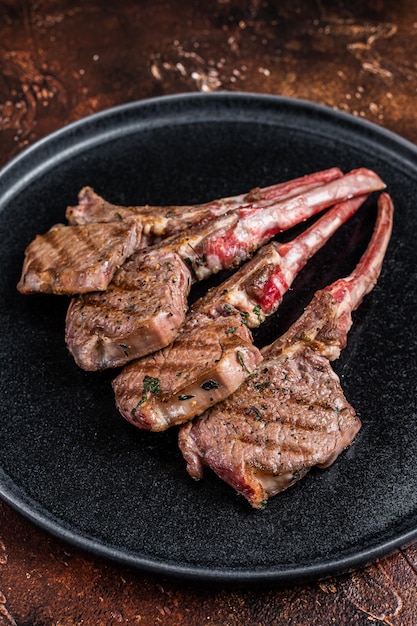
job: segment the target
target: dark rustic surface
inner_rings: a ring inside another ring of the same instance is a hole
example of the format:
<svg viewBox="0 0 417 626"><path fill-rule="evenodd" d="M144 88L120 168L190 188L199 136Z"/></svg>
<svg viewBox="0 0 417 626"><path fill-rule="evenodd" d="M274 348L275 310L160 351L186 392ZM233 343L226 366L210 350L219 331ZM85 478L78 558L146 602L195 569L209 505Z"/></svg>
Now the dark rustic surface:
<svg viewBox="0 0 417 626"><path fill-rule="evenodd" d="M331 106L378 123L417 144L417 6L412 0L382 1L284 0L280 2L230 0L165 2L161 0L120 0L116 3L61 0L0 0L0 166L6 163L28 145L69 122L111 106L143 98L181 92L222 90L262 92L302 98ZM20 626L136 624L195 625L328 625L333 624L411 626L417 624L417 545L411 546L361 571L335 579L289 588L227 589L194 587L169 580L158 580L102 561L58 542L0 502L0 626L15 624Z"/></svg>

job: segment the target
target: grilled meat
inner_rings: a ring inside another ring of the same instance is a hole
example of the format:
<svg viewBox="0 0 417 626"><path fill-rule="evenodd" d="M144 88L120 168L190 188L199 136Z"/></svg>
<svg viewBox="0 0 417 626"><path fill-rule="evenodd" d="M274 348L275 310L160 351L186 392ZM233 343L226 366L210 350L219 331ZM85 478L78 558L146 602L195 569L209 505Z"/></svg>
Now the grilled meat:
<svg viewBox="0 0 417 626"><path fill-rule="evenodd" d="M141 428L156 431L162 431L173 425L190 419L190 410L193 416L231 392L243 382L261 361L260 351L253 345L250 331L242 322L240 316L234 315L214 319L203 314L198 314L192 321L185 331L178 336L174 344L145 358L139 372L134 363L126 367L114 382L114 386L118 408L131 423ZM199 332L193 332L193 328L198 328Z"/></svg>
<svg viewBox="0 0 417 626"><path fill-rule="evenodd" d="M255 202L230 212L184 234L169 238L153 248L152 252L158 256L159 263L163 265L163 254L171 255L175 252L192 271L192 280L201 280L221 269L229 269L238 265L251 256L253 252L276 234L295 225L340 200L382 188L385 184L372 171L361 169L328 181L328 170L324 174L324 183L318 184L322 179L323 173L311 174L307 181L303 177L301 187L296 184L284 186L279 193L275 189L274 198L262 203ZM130 345L128 336L124 334L125 325L118 322L121 334L115 335L114 315L120 321L120 310L118 306L112 313L107 300L101 317L98 308L96 294L82 298L82 304L71 303L71 312L68 318L72 326L67 332L69 350L76 356L78 364L85 369L101 369L106 362L106 367L121 365L119 344L127 345L128 349L123 353L124 362L149 354L148 344L155 350L165 347L173 338L161 333L140 346L136 341L134 347ZM155 326L152 318L160 313L161 304L166 307L167 315L176 305L168 300L164 283L160 283L144 271L141 283L141 294L144 299L147 288L149 302L155 302L157 308L153 311L147 306L149 333ZM177 333L185 321L185 315L175 317ZM188 297L191 282L181 281L184 288L184 298ZM142 314L137 320L142 327L146 322ZM135 316L130 316L128 326L130 331ZM92 349L91 353L84 347L87 343ZM112 288L115 299L118 287ZM112 354L117 354L118 358L113 362ZM123 286L122 299L127 295ZM104 355L102 350L107 350L108 354ZM96 343L92 338L96 334ZM132 282L132 289L136 288Z"/></svg>
<svg viewBox="0 0 417 626"><path fill-rule="evenodd" d="M67 226L60 224L53 226L46 234L37 236L26 249L22 272L17 288L22 294L46 293L63 294L68 295L106 289L112 279L117 267L136 250L141 237L141 224L133 222L128 224L112 223L105 224L95 223L79 226Z"/></svg>
<svg viewBox="0 0 417 626"><path fill-rule="evenodd" d="M190 311L183 329L172 344L156 354L145 357L126 366L113 382L117 407L125 418L141 428L158 431L189 420L231 393L252 373L254 367L261 359L259 351L253 344L248 325L254 327L275 310L297 274L307 261L358 208L365 201L362 196L340 204L327 213L294 240L286 244L270 243L242 268L222 285L209 291ZM158 380L157 392L146 393L145 382L150 379ZM205 386L209 386L208 393L203 393ZM223 366L227 357L227 369Z"/></svg>
<svg viewBox="0 0 417 626"><path fill-rule="evenodd" d="M190 271L175 252L169 253L150 250L146 252L136 253L117 270L111 283L105 292L95 292L73 298L67 311L66 324L66 341L77 364L85 370L94 370L117 366L144 353L151 353L172 342L177 334L177 328L182 323L188 307L187 298L191 281Z"/></svg>
<svg viewBox="0 0 417 626"><path fill-rule="evenodd" d="M314 466L327 468L353 440L362 424L343 394L339 378L331 368L330 361L338 357L345 344L352 321L351 314L377 281L392 229L393 206L388 194L381 194L379 201L378 217L373 236L367 250L353 273L349 276L318 292L303 314L280 339L262 351L263 361L254 374L232 395L180 429L179 444L191 476L197 479L202 477L204 466L210 467L225 481L246 498L253 507L260 508L266 504L267 499L298 481Z"/></svg>

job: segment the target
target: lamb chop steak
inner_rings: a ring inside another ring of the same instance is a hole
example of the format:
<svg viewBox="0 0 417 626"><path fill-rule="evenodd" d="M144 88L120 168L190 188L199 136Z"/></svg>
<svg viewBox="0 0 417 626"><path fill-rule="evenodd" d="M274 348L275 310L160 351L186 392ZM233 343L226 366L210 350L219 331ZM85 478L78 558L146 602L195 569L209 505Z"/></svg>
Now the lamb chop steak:
<svg viewBox="0 0 417 626"><path fill-rule="evenodd" d="M379 197L378 216L374 232L367 250L351 275L318 292L303 314L282 337L262 351L263 361L254 374L243 383L235 393L180 429L179 445L187 464L187 470L194 479L202 478L204 466L208 466L239 493L245 497L254 508L262 508L266 503L268 498L287 488L301 478L314 466L325 468L332 464L341 452L351 444L361 426L361 422L343 394L339 378L331 367L330 360L337 358L345 344L352 321L351 314L376 283L391 234L393 211L392 201L386 193Z"/></svg>
<svg viewBox="0 0 417 626"><path fill-rule="evenodd" d="M199 329L199 333L187 332L181 333L176 342L170 346L147 357L145 366L141 371L139 386L137 368L126 367L122 374L113 382L119 408L132 424L143 429L162 431L175 424L181 423L190 419L190 412L194 415L205 407L213 404L234 391L256 367L262 360L259 350L253 345L251 334L238 315L222 316L215 319L201 313L191 320Z"/></svg>
<svg viewBox="0 0 417 626"><path fill-rule="evenodd" d="M70 295L76 293L85 293L98 290L105 290L113 277L117 267L136 250L141 238L141 225L138 221L129 223L93 223L81 226L69 226L58 224L52 227L46 234L37 236L27 247L21 275L17 288L22 294L47 293Z"/></svg>
<svg viewBox="0 0 417 626"><path fill-rule="evenodd" d="M191 274L189 269L175 252L161 254L151 248L149 251L133 255L116 272L112 281L105 292L94 292L73 298L67 312L65 337L67 345L71 346L74 359L86 370L97 370L124 363L140 353L151 353L172 342L177 334L177 328L182 322L188 308L187 296L191 282ZM78 341L78 336L81 332L84 341Z"/></svg>

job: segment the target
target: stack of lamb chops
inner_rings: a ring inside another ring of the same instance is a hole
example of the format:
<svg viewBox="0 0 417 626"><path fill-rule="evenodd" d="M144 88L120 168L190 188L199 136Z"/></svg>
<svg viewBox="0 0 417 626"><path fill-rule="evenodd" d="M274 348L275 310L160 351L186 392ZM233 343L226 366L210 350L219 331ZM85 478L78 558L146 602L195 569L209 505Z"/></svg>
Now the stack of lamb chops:
<svg viewBox="0 0 417 626"><path fill-rule="evenodd" d="M351 444L362 424L345 397L338 377L329 362L336 359L346 344L347 335L352 323L351 313L359 306L363 298L376 284L391 234L393 215L393 204L387 193L379 197L377 219L372 238L367 249L353 272L347 278L341 279L316 293L300 318L277 340L262 350L262 362L234 393L179 429L179 446L186 461L189 474L196 479L202 478L204 466L210 467L227 483L246 498L254 508L263 508L270 497L294 484L314 466L324 468L330 466L342 451Z"/></svg>
<svg viewBox="0 0 417 626"><path fill-rule="evenodd" d="M23 293L65 293L72 296L67 316L66 341L77 363L86 370L97 370L129 363L113 381L117 405L123 416L138 427L158 431L176 424L187 423L180 431L180 446L192 476L200 478L203 464L211 465L218 474L248 498L255 507L302 476L310 466L307 461L294 471L249 458L245 474L241 460L224 471L218 459L211 462L213 449L219 422L229 423L228 419L210 417L221 414L223 404L234 401L257 378L271 352L255 348L250 330L276 310L294 278L307 261L363 203L369 194L386 186L374 172L362 168L343 175L337 167L239 196L192 207L117 207L105 201L88 188L81 191L78 207L68 207L69 226L58 225L32 242L27 249L18 289ZM187 302L191 285L222 269L233 268L252 258L221 285L212 289L187 312ZM330 207L329 211L290 243L263 245L279 233ZM348 423L329 457L311 464L329 465L356 434L359 422L355 417L355 427ZM262 474L264 482L275 486L249 497L249 475ZM227 457L235 449L236 425L224 436L219 455ZM392 204L387 194L382 194L379 201L386 213ZM276 383L269 381L260 382L257 390L271 388ZM251 406L259 424L263 422L261 409ZM243 430L247 421L247 413L243 412L241 418ZM261 444L267 457L268 443ZM342 318L349 312L346 304ZM378 259L382 265L383 250Z"/></svg>
<svg viewBox="0 0 417 626"><path fill-rule="evenodd" d="M148 245L151 229L149 207L130 209L131 215L123 217L118 206L111 213L115 221L54 227L45 235L37 237L27 250L21 279L18 286L21 293L45 292L74 294L67 314L66 339L69 348L79 366L92 371L119 366L171 344L184 322L187 309L187 300L192 283L202 280L222 269L237 267L272 237L346 198L365 194L383 187L382 181L372 171L361 169L343 175L337 167L285 183L252 191L242 197L212 202L209 206L222 206L223 214L207 220L207 204L193 209L196 226L153 245ZM128 243L116 257L107 243L114 230L118 233L123 226ZM160 213L173 214L172 207L155 210L157 233L160 237ZM76 214L80 221L81 207L89 208L90 204L82 201L80 207L68 210L71 219ZM178 217L173 216L174 227L178 228ZM186 207L187 223L192 209ZM132 230L136 233L135 242L131 244ZM94 291L92 276L99 285ZM139 233L146 232L145 243ZM108 220L107 206L103 216ZM232 204L234 208L224 212Z"/></svg>
<svg viewBox="0 0 417 626"><path fill-rule="evenodd" d="M295 215L280 203L294 196L302 201L302 194L343 176L338 167L261 189L255 189L246 194L214 201L202 205L181 207L120 207L108 203L87 187L80 192L78 205L67 209L66 215L70 225L57 224L45 235L36 237L27 249L21 279L17 288L23 293L88 294L73 298L68 314L66 340L78 365L87 370L98 370L117 366L168 345L184 322L189 291L194 280L239 262L231 243L222 250L222 238L226 232L232 237L242 213L259 215L259 209L268 208L274 232L285 230L303 219L303 210ZM247 238L246 245L242 242L240 256L248 255L261 244ZM216 242L223 256L220 262L213 257L203 260L209 246L214 247ZM305 209L305 217L312 215L320 206Z"/></svg>

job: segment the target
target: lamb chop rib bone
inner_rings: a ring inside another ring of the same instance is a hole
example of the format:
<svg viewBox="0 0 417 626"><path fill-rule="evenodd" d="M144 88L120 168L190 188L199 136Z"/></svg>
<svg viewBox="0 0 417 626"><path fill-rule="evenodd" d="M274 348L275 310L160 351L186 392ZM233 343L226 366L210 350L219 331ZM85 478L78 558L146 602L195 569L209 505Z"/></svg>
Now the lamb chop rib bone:
<svg viewBox="0 0 417 626"><path fill-rule="evenodd" d="M127 365L113 382L118 409L126 419L141 428L159 431L174 425L186 422L229 395L249 376L262 359L260 352L254 345L248 326L256 327L265 317L276 310L295 277L311 256L326 243L332 234L361 206L367 196L361 196L338 204L292 241L284 244L271 242L223 284L211 290L192 307L183 330L172 344L159 352Z"/></svg>
<svg viewBox="0 0 417 626"><path fill-rule="evenodd" d="M321 211L347 199L380 190L385 188L385 183L372 171L365 168L360 168L320 185L311 188L304 192L292 194L284 198L277 198L271 201L269 205L243 207L227 214L218 221L213 221L204 228L180 236L172 241L168 240L166 245L174 244L176 250L192 269L196 280L202 280L221 270L239 266L242 262L247 260L256 250L279 233L289 229Z"/></svg>
<svg viewBox="0 0 417 626"><path fill-rule="evenodd" d="M234 394L179 430L179 444L191 476L198 480L202 477L204 466L210 467L226 482L245 497L254 508L262 508L270 497L294 484L314 466L328 467L353 440L361 426L361 422L344 396L338 377L330 365L330 361L336 359L346 344L347 335L352 323L351 314L377 282L392 230L393 206L390 197L384 193L379 198L377 219L373 235L366 251L352 274L317 292L303 314L284 335L262 350L263 362L251 378L246 380Z"/></svg>
<svg viewBox="0 0 417 626"><path fill-rule="evenodd" d="M67 207L66 216L70 224L79 225L95 222L116 222L136 220L140 220L142 227L142 247L153 244L159 239L174 235L194 227L202 225L230 211L249 204L268 202L277 198L293 195L294 191L301 194L313 187L343 176L339 168L335 167L321 172L307 175L263 188L255 188L246 193L230 197L218 199L203 204L179 206L122 206L113 204L105 200L90 187L84 187L80 192L78 198L78 205Z"/></svg>
<svg viewBox="0 0 417 626"><path fill-rule="evenodd" d="M190 233L171 237L160 244L139 252L128 261L129 272L123 266L115 276L109 290L110 296L93 293L72 300L67 314L66 335L67 344L78 365L87 370L96 370L119 366L171 344L185 320L188 296L192 281L202 280L222 269L229 269L240 264L252 255L254 251L275 235L340 201L383 188L384 184L374 172L362 168L335 179L336 172L324 171L324 184L318 184L323 174L319 172L303 178L300 184L284 185L279 193L275 190L273 199L263 203L253 203L239 208L194 229ZM180 273L184 291L166 289L166 276L161 272L161 298L154 297L158 292L157 272L166 265L167 255L176 255ZM163 327L168 332L159 332L153 321L156 316L165 320ZM157 310L150 308L150 302L156 302ZM146 339L153 330L157 329L151 340ZM144 313L142 302L149 302ZM135 309L143 312L138 315L131 312ZM188 280L183 275L192 272Z"/></svg>

